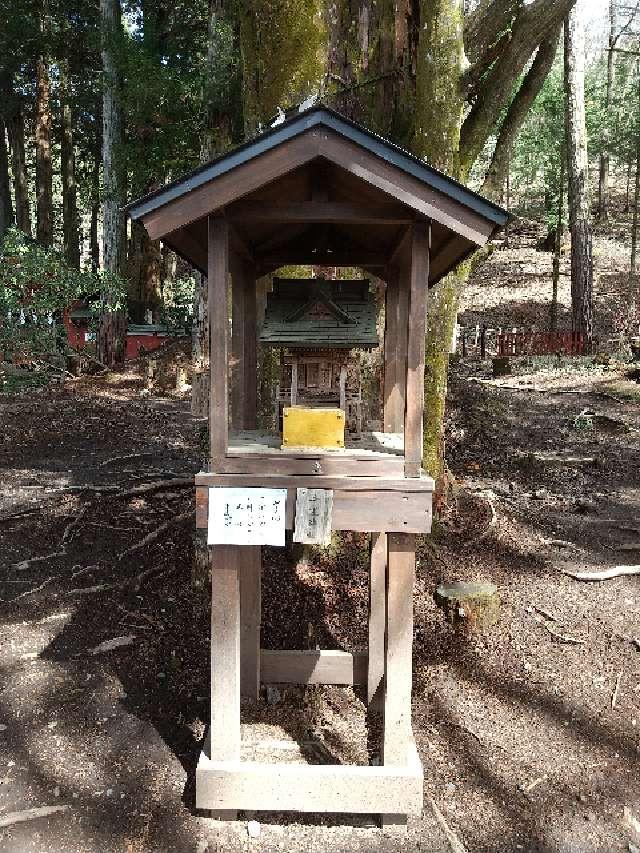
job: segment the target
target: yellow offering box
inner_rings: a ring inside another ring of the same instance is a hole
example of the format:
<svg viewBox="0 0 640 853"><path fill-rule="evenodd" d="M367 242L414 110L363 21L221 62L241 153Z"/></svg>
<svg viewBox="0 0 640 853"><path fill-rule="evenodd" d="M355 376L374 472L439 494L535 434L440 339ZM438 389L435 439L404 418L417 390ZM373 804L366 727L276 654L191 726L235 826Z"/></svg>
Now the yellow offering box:
<svg viewBox="0 0 640 853"><path fill-rule="evenodd" d="M338 408L321 408L285 407L283 413L283 448L300 447L331 449L344 449L345 421L344 412Z"/></svg>

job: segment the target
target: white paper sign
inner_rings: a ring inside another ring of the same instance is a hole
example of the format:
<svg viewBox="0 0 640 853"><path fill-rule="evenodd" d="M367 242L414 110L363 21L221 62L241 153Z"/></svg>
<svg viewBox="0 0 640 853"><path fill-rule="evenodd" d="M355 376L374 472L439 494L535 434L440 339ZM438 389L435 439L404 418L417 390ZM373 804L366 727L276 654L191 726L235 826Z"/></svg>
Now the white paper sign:
<svg viewBox="0 0 640 853"><path fill-rule="evenodd" d="M286 489L220 487L209 489L208 540L208 544L262 545L285 546L285 512L287 493Z"/></svg>

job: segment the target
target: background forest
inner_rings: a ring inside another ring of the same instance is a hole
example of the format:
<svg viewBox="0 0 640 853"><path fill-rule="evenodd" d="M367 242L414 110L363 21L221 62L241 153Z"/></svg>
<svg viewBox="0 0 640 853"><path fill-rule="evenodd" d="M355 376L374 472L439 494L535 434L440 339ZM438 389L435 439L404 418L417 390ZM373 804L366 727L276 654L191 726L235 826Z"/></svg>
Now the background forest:
<svg viewBox="0 0 640 853"><path fill-rule="evenodd" d="M196 278L172 253L149 239L141 225L127 225L123 205L268 127L288 111L318 98L519 213L545 223L560 256L567 190L575 229L572 272L573 329L592 338L590 220L607 221L612 176L626 184L626 212L636 208L632 202L640 110L633 7L611 5L608 24L571 0L488 2L322 2L318 0L159 2L37 0L2 4L0 42L0 239L5 238L0 287L3 321L0 333L6 352L25 346L45 352L61 337L54 320L79 295L89 300L99 328L98 359L112 366L122 358L125 318L138 323L147 318L184 327L192 318ZM436 474L442 469L442 430L448 349L468 268L460 268L432 293L427 343L425 465ZM598 198L590 203L586 159L600 176ZM25 324L25 294L29 294L29 322ZM630 240L635 268L635 225ZM557 310L551 309L550 326L555 327ZM571 131L565 144L565 122Z"/></svg>

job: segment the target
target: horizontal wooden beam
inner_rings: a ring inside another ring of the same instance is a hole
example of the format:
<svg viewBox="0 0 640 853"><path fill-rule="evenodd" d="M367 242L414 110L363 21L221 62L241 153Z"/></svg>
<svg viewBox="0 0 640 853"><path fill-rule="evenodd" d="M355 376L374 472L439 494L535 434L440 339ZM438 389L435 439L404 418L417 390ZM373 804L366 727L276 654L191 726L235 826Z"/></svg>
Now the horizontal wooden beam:
<svg viewBox="0 0 640 853"><path fill-rule="evenodd" d="M397 533L427 533L431 531L432 513L432 495L430 491L407 492L386 490L372 490L358 491L333 490L333 504L331 526L332 530L372 533L380 532ZM208 525L208 487L198 486L196 490L196 528L205 530ZM295 529L295 488L288 487L288 492L285 523L287 529ZM233 484L244 486L249 485L244 477L236 477ZM268 483L261 481L259 485L268 487ZM299 481L306 478L295 477ZM376 482L370 479L371 484Z"/></svg>
<svg viewBox="0 0 640 853"><path fill-rule="evenodd" d="M236 452L230 448L225 459L221 461L218 467L218 473L236 474L259 474L267 472L271 475L313 475L370 477L383 478L401 478L404 474L404 457L391 454L360 454L333 456L320 452L304 454L262 454L254 453L242 455L241 448Z"/></svg>
<svg viewBox="0 0 640 853"><path fill-rule="evenodd" d="M334 252L292 249L284 248L275 252L262 254L256 253L255 258L256 263L263 269L291 265L311 264L325 266L354 266L379 269L384 268L388 262L388 256L381 252L364 251L359 248Z"/></svg>
<svg viewBox="0 0 640 853"><path fill-rule="evenodd" d="M352 653L335 650L268 650L262 649L260 655L260 679L262 683L319 684L341 685L348 686L367 684L367 652Z"/></svg>
<svg viewBox="0 0 640 853"><path fill-rule="evenodd" d="M357 492L361 491L368 492L373 490L409 493L428 493L434 491L434 480L425 474L421 477L403 479L338 476L328 476L321 474L310 476L273 475L264 473L253 475L200 472L195 475L195 486L228 486L241 487L256 486L264 488L322 488Z"/></svg>
<svg viewBox="0 0 640 853"><path fill-rule="evenodd" d="M423 770L414 742L408 748L406 766L311 765L286 763L220 762L210 761L206 744L200 756L196 772L196 808L218 810L237 809L311 812L316 813L397 814L421 814L423 802Z"/></svg>
<svg viewBox="0 0 640 853"><path fill-rule="evenodd" d="M392 203L383 204L363 205L331 201L300 201L283 204L276 204L260 201L241 201L227 208L226 215L230 221L246 222L301 223L323 223L373 225L399 225L411 222L416 218L408 208Z"/></svg>

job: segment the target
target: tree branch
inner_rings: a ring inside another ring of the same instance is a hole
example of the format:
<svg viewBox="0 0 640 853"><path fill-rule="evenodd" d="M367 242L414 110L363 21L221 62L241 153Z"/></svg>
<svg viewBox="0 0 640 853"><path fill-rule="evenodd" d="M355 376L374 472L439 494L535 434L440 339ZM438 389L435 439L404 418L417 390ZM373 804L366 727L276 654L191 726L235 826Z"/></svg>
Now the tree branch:
<svg viewBox="0 0 640 853"><path fill-rule="evenodd" d="M460 145L460 156L463 169L468 170L479 154L511 97L515 83L535 50L551 29L556 27L575 4L575 0L535 0L530 4L521 8L512 27L511 36L500 56L478 86L475 100L463 124Z"/></svg>
<svg viewBox="0 0 640 853"><path fill-rule="evenodd" d="M485 195L495 200L501 193L508 166L509 158L514 141L532 105L544 84L555 59L562 25L557 23L540 44L536 56L509 107L500 129L493 154L481 191Z"/></svg>

